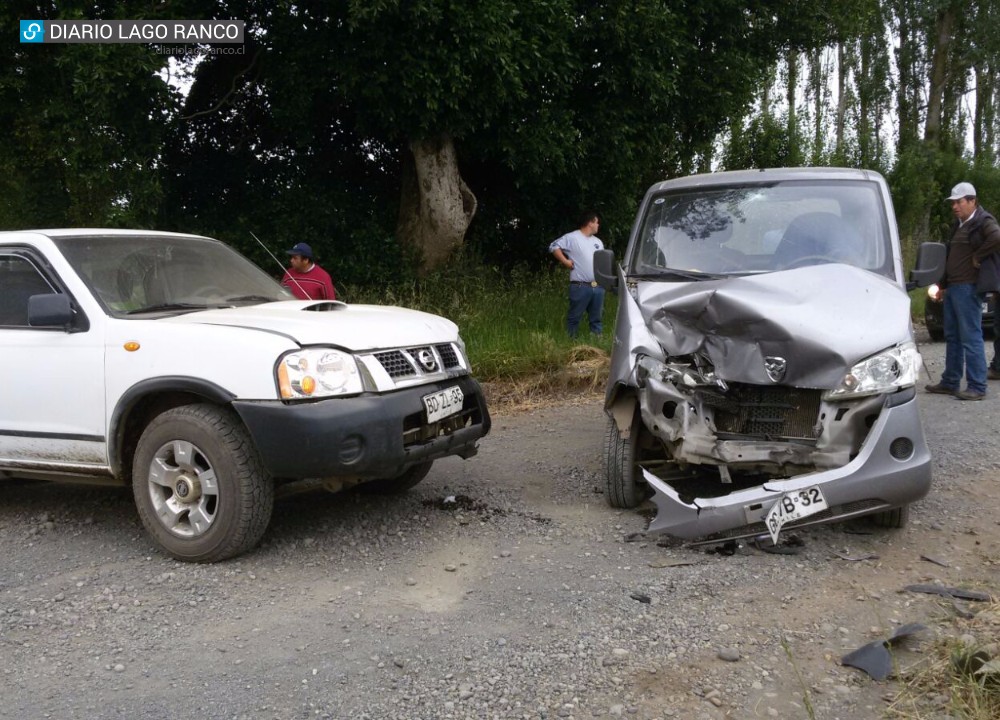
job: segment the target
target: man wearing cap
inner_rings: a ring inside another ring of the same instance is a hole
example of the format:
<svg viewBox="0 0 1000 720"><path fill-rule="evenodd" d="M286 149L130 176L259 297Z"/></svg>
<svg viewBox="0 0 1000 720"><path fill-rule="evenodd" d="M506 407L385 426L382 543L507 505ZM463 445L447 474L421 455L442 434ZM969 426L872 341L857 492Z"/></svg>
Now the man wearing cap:
<svg viewBox="0 0 1000 720"><path fill-rule="evenodd" d="M962 182L954 187L948 199L956 219L948 245L945 273L940 285L944 294L943 322L946 345L945 369L939 383L926 386L927 392L952 395L961 400L982 400L986 392L987 368L982 332L982 300L985 293L1000 291L1000 227L992 215L978 205L975 188L969 182ZM960 389L964 369L967 389Z"/></svg>
<svg viewBox="0 0 1000 720"><path fill-rule="evenodd" d="M598 335L602 334L602 321L604 290L596 283L593 267L593 255L596 250L603 249L603 242L595 236L599 228L599 217L595 212L587 211L581 215L578 229L562 236L551 243L549 249L559 263L570 270L569 306L567 316L567 330L570 337L576 337L578 329L583 313L587 311L590 330L592 334Z"/></svg>
<svg viewBox="0 0 1000 720"><path fill-rule="evenodd" d="M311 247L305 243L299 243L287 252L290 257L291 268L287 269L281 283L285 287L289 289L295 297L301 300L336 300L336 293L330 275L314 262L314 257Z"/></svg>

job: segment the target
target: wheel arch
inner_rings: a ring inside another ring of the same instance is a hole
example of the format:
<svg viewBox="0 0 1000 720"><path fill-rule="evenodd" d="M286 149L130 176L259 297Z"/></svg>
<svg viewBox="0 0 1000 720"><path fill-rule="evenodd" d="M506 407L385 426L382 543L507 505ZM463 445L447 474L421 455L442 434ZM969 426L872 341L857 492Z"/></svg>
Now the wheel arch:
<svg viewBox="0 0 1000 720"><path fill-rule="evenodd" d="M172 408L190 404L208 402L219 405L230 405L236 396L217 384L198 378L179 376L169 376L144 380L130 387L119 399L112 414L108 436L109 442L108 454L114 476L129 481L131 476L132 460L140 436L153 417Z"/></svg>

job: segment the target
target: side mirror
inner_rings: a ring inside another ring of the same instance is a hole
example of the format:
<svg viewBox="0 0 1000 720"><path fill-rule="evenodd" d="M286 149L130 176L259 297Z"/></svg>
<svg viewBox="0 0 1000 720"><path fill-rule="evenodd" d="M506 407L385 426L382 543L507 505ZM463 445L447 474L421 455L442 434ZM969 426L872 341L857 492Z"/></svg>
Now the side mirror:
<svg viewBox="0 0 1000 720"><path fill-rule="evenodd" d="M62 293L31 295L28 300L28 324L33 327L47 327L58 326L67 327L73 322L74 316L69 296Z"/></svg>
<svg viewBox="0 0 1000 720"><path fill-rule="evenodd" d="M915 268L910 273L910 281L907 285L908 290L917 287L925 287L940 281L944 274L947 252L947 248L943 243L931 242L926 242L921 244L918 250Z"/></svg>
<svg viewBox="0 0 1000 720"><path fill-rule="evenodd" d="M598 284L607 291L617 293L618 277L615 267L615 259L613 251L608 249L594 251L593 259L595 278Z"/></svg>

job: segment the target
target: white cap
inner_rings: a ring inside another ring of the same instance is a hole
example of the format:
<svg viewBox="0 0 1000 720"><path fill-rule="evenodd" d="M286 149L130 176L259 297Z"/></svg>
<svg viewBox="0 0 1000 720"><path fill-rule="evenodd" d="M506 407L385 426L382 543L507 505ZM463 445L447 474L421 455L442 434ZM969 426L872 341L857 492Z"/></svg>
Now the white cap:
<svg viewBox="0 0 1000 720"><path fill-rule="evenodd" d="M946 200L952 201L968 197L976 197L977 193L973 185L967 182L961 182L953 187L951 195Z"/></svg>

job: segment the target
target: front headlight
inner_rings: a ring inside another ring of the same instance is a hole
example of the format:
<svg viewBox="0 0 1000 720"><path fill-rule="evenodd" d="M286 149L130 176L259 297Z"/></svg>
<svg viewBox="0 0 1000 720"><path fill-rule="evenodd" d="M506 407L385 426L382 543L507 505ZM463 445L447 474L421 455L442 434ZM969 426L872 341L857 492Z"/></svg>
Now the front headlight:
<svg viewBox="0 0 1000 720"><path fill-rule="evenodd" d="M824 393L823 400L840 400L890 392L914 385L918 378L921 359L914 343L906 342L859 362L844 376L839 387Z"/></svg>
<svg viewBox="0 0 1000 720"><path fill-rule="evenodd" d="M363 391L363 383L354 357L345 352L329 348L308 348L288 353L281 358L277 367L277 380L281 399L319 398L340 395L356 394Z"/></svg>

